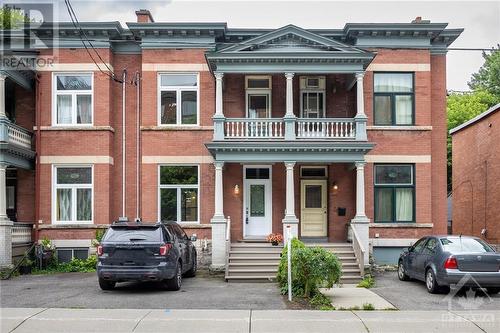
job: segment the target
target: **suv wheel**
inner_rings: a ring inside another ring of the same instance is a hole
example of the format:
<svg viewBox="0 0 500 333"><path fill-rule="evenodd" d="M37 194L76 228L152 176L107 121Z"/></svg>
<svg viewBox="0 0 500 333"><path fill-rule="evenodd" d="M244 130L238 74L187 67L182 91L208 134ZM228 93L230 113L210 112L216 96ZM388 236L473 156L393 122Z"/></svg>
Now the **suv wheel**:
<svg viewBox="0 0 500 333"><path fill-rule="evenodd" d="M409 276L406 273L406 269L405 271L404 265L402 260L400 260L398 266L398 276L399 280L404 281L405 281L409 280Z"/></svg>
<svg viewBox="0 0 500 333"><path fill-rule="evenodd" d="M194 255L192 265L190 270L186 272L185 276L188 277L192 277L196 276L197 266L197 257L198 256Z"/></svg>
<svg viewBox="0 0 500 333"><path fill-rule="evenodd" d="M99 281L99 285L102 290L111 290L115 288L116 282L114 281L105 280L101 278L99 278L98 281Z"/></svg>
<svg viewBox="0 0 500 333"><path fill-rule="evenodd" d="M176 273L174 277L166 281L166 285L169 290L173 290L176 291L180 289L182 284L182 264L179 262L177 265Z"/></svg>

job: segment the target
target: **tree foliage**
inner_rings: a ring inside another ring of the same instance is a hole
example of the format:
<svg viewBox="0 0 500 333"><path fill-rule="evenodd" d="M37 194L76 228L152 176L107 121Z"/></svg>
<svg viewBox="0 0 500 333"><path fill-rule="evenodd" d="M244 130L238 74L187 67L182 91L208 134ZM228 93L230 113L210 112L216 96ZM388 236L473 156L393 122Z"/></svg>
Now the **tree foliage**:
<svg viewBox="0 0 500 333"><path fill-rule="evenodd" d="M17 29L21 27L23 23L32 21L28 17L23 14L19 9L12 8L6 5L0 8L0 29Z"/></svg>
<svg viewBox="0 0 500 333"><path fill-rule="evenodd" d="M489 92L494 95L500 97L500 45L498 45L494 52L483 52L483 57L485 61L481 67L478 72L473 74L470 82L468 83L470 88L475 91L478 90L484 90Z"/></svg>

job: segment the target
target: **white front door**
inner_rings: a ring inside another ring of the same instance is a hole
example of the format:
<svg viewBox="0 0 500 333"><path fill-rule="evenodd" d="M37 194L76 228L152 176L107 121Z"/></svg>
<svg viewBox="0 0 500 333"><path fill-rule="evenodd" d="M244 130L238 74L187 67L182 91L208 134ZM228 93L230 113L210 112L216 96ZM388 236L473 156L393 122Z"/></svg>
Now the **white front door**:
<svg viewBox="0 0 500 333"><path fill-rule="evenodd" d="M327 180L302 180L301 183L301 237L327 237Z"/></svg>
<svg viewBox="0 0 500 333"><path fill-rule="evenodd" d="M244 188L245 193L244 198L244 210L243 214L244 222L244 238L261 238L265 237L272 232L272 206L270 170L269 168L247 168L245 170Z"/></svg>

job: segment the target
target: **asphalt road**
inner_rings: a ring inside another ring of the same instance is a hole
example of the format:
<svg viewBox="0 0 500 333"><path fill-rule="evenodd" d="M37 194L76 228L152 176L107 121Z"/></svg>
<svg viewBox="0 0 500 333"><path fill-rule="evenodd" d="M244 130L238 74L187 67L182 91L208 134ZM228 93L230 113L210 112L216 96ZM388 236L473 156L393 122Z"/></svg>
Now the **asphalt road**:
<svg viewBox="0 0 500 333"><path fill-rule="evenodd" d="M457 290L452 289L449 295L441 294L431 294L427 292L424 282L414 280L410 281L400 281L397 276L397 272L383 272L375 275L376 286L371 290L384 298L395 306L400 310L448 310L453 311L476 310L500 310L500 294L492 295L488 296L481 292L476 293L471 291L465 294L457 294Z"/></svg>
<svg viewBox="0 0 500 333"><path fill-rule="evenodd" d="M257 310L264 309L287 309L276 283L225 283L222 277L212 277L208 276L183 279L183 285L180 291L171 291L163 290L154 283L120 283L113 291L103 291L98 287L96 273L64 273L51 275L29 275L16 277L10 280L0 282L0 307L61 308L96 308L175 309L237 309L246 310L253 309Z"/></svg>

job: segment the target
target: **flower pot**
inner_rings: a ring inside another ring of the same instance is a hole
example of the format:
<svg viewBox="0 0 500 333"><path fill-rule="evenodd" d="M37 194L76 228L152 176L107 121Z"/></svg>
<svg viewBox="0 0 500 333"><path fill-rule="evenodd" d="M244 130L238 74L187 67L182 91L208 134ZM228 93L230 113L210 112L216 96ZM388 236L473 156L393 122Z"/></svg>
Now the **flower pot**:
<svg viewBox="0 0 500 333"><path fill-rule="evenodd" d="M273 241L271 242L272 246L278 246L279 244L279 242L277 241Z"/></svg>
<svg viewBox="0 0 500 333"><path fill-rule="evenodd" d="M19 267L19 273L22 275L31 274L32 270L32 266L30 265L23 265Z"/></svg>

